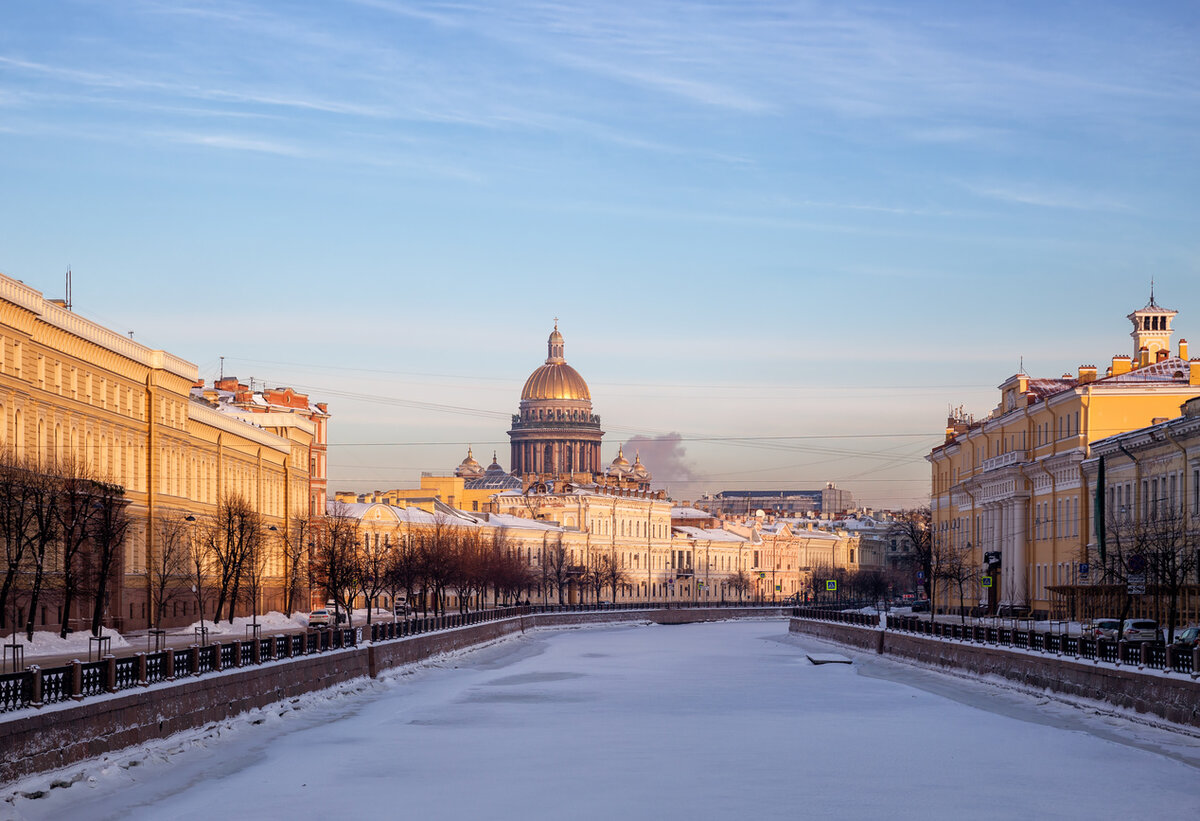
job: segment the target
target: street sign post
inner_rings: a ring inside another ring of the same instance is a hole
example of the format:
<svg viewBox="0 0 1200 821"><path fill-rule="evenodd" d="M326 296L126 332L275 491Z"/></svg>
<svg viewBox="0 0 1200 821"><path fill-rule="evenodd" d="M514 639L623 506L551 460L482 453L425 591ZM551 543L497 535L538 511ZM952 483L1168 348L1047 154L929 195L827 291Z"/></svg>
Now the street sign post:
<svg viewBox="0 0 1200 821"><path fill-rule="evenodd" d="M1127 578L1127 591L1128 595L1145 595L1145 574L1130 574Z"/></svg>
<svg viewBox="0 0 1200 821"><path fill-rule="evenodd" d="M826 590L830 592L836 592L837 588L837 580L826 580Z"/></svg>

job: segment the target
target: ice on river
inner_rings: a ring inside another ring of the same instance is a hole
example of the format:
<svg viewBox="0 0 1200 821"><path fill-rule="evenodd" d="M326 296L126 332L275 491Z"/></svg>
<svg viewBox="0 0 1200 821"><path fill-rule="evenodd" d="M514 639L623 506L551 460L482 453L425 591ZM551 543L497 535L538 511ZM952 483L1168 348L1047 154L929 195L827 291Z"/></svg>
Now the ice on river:
<svg viewBox="0 0 1200 821"><path fill-rule="evenodd" d="M621 625L534 631L243 717L55 775L72 786L49 789L51 776L25 780L14 789L43 796L0 804L0 810L29 818L148 819L274 818L577 819L845 818L849 819L1194 818L1200 816L1200 740L1113 716L925 670L787 633L786 622L776 620L671 626ZM855 663L813 665L806 656L841 650Z"/></svg>

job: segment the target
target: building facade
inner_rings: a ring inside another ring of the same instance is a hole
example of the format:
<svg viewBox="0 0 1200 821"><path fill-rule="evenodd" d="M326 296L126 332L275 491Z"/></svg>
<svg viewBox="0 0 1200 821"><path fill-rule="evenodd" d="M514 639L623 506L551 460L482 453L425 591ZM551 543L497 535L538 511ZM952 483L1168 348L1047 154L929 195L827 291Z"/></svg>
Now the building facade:
<svg viewBox="0 0 1200 821"><path fill-rule="evenodd" d="M715 513L737 516L751 516L760 510L775 516L804 516L808 515L829 517L840 515L854 508L853 494L830 483L818 490L726 490L710 496L703 496L694 503L696 507Z"/></svg>
<svg viewBox="0 0 1200 821"><path fill-rule="evenodd" d="M1178 417L1097 441L1082 464L1093 527L1086 549L1088 568L1082 576L1077 567L1070 583L1051 588L1052 611L1072 618L1118 617L1128 601L1132 616L1153 618L1165 627L1173 620L1176 627L1200 622L1200 395L1182 404ZM1103 505L1096 505L1096 494L1103 496ZM1130 587L1144 591L1129 595Z"/></svg>
<svg viewBox="0 0 1200 821"><path fill-rule="evenodd" d="M104 602L104 624L123 631L155 624L155 577L165 542L185 521L204 522L215 514L222 499L238 496L260 517L269 554L266 565L277 578L282 571L281 546L295 517L309 512L309 474L314 426L304 419L266 426L252 424L192 396L198 375L196 366L164 351L152 349L75 314L61 301L45 299L39 291L0 275L0 450L7 465L41 476L69 470L120 489L128 524ZM92 603L84 596L66 613L54 588L63 570L51 552L45 595L32 613L22 608L34 568L6 541L9 593L4 624L32 622L36 630L84 627ZM183 593L185 578L173 579L174 594L161 624L185 624L196 620L200 601Z"/></svg>
<svg viewBox="0 0 1200 821"><path fill-rule="evenodd" d="M999 385L999 404L980 422L960 412L948 419L944 442L930 453L933 547L951 562L972 567L962 602L948 585L937 605L946 608L985 606L988 611L1050 613L1052 587L1078 582L1078 566L1088 561L1088 545L1092 537L1083 467L1094 442L1177 415L1180 403L1200 392L1200 360L1189 360L1186 340L1180 340L1177 355L1171 356L1171 324L1177 312L1161 308L1153 299L1143 308L1129 314L1135 355L1116 355L1102 376L1094 365L1081 365L1076 373L1047 379L1016 373Z"/></svg>

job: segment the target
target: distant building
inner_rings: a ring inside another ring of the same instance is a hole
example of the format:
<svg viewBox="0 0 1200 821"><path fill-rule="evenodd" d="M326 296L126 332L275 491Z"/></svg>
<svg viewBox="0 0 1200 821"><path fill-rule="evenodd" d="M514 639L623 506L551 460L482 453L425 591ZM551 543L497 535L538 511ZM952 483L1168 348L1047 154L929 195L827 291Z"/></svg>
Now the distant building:
<svg viewBox="0 0 1200 821"><path fill-rule="evenodd" d="M327 496L327 428L329 416L327 403L311 403L307 395L300 393L289 387L263 388L257 391L239 382L236 377L221 377L208 389L201 380L193 387L192 394L213 406L240 417L251 424L278 432L297 425L297 419L308 420L312 428L304 457L308 467L293 464L292 471L303 471L308 477L309 516L321 515L326 508Z"/></svg>
<svg viewBox="0 0 1200 821"><path fill-rule="evenodd" d="M838 488L833 483L829 483L821 490L728 490L696 499L695 506L713 513L741 516L753 515L759 510L778 516L834 516L853 509L854 503L852 494L848 491Z"/></svg>

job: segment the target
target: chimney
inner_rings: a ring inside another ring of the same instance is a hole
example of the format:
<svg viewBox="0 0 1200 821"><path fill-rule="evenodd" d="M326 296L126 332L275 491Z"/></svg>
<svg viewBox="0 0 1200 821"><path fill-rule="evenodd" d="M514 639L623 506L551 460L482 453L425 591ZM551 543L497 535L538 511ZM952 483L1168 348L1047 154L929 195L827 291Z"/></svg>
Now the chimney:
<svg viewBox="0 0 1200 821"><path fill-rule="evenodd" d="M1164 361L1168 358L1170 354L1169 350L1164 349L1160 349L1155 352L1155 363Z"/></svg>
<svg viewBox="0 0 1200 821"><path fill-rule="evenodd" d="M1078 370L1078 384L1084 384L1094 382L1097 377L1097 367L1094 365L1081 365Z"/></svg>
<svg viewBox="0 0 1200 821"><path fill-rule="evenodd" d="M1123 355L1115 355L1112 360L1111 371L1112 376L1119 376L1130 372L1131 368L1131 362L1130 357Z"/></svg>
<svg viewBox="0 0 1200 821"><path fill-rule="evenodd" d="M1200 359L1191 359L1189 363L1190 367L1189 381L1189 385L1194 386L1200 386Z"/></svg>
<svg viewBox="0 0 1200 821"><path fill-rule="evenodd" d="M1188 360L1188 343L1186 339L1179 339L1179 350L1178 357L1187 363Z"/></svg>
<svg viewBox="0 0 1200 821"><path fill-rule="evenodd" d="M1138 360L1136 366L1138 368L1142 368L1148 366L1150 363L1150 352L1146 346L1142 346L1138 352Z"/></svg>

